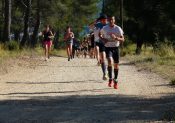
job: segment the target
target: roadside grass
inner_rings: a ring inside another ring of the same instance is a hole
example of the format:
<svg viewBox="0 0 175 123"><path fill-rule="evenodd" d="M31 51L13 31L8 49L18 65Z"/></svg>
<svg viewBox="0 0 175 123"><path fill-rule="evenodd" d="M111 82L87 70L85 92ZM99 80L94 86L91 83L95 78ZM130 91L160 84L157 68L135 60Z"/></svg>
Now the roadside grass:
<svg viewBox="0 0 175 123"><path fill-rule="evenodd" d="M174 85L175 85L175 79L173 79L172 81L171 79L171 84Z"/></svg>
<svg viewBox="0 0 175 123"><path fill-rule="evenodd" d="M158 74L165 78L170 79L171 82L170 83L171 85L175 85L175 53L173 48L172 47L165 44L156 51L154 51L152 47L143 48L142 53L139 55L135 55L135 50L136 46L132 44L132 45L127 46L123 51L127 52L124 58L128 60L130 63L135 65L141 70L146 70L157 73Z"/></svg>
<svg viewBox="0 0 175 123"><path fill-rule="evenodd" d="M51 52L52 57L53 56L62 57L67 57L67 54L66 49L62 49L56 50L58 49L53 49Z"/></svg>
<svg viewBox="0 0 175 123"><path fill-rule="evenodd" d="M1 60L10 58L14 58L22 56L32 56L30 57L44 56L44 51L43 47L39 46L39 45L35 48L34 49L28 48L20 50L19 48L19 44L18 43L14 43L14 41L10 41L12 42L8 44L0 44L0 58ZM55 49L52 47L51 51L51 55L55 56L59 56L66 57L66 50L64 49Z"/></svg>
<svg viewBox="0 0 175 123"><path fill-rule="evenodd" d="M175 122L175 108L173 106L172 108L166 111L163 115L161 120L168 122L169 121L170 122L171 121L173 123Z"/></svg>
<svg viewBox="0 0 175 123"><path fill-rule="evenodd" d="M43 47L42 47L38 45L36 48L32 49L28 48L20 50L18 46L19 46L18 44L14 43L13 43L9 45L11 46L7 45L9 44L3 45L5 44L0 44L0 75L8 73L10 71L10 67L14 65L15 64L21 66L34 66L43 62L41 60L43 56L44 58L44 52ZM57 50L52 48L51 52L51 56L62 57L66 57L66 50L62 49ZM31 59L33 60L30 60Z"/></svg>
<svg viewBox="0 0 175 123"><path fill-rule="evenodd" d="M0 67L3 67L4 63L10 59L17 59L23 57L33 58L42 57L44 56L44 51L43 47L42 47L38 45L36 48L32 49L28 48L24 49L19 49L19 44L15 43L12 41L13 42L9 45L10 44L0 44ZM66 57L66 50L64 49L59 49L59 50L52 48L51 51L51 55L53 56Z"/></svg>

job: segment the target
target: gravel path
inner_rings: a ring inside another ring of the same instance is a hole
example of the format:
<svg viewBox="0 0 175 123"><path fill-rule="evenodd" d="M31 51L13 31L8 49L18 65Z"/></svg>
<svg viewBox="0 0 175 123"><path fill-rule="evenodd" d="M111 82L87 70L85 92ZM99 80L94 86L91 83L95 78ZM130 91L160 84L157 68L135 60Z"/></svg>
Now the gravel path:
<svg viewBox="0 0 175 123"><path fill-rule="evenodd" d="M0 76L0 123L70 123L97 123L135 122L152 122L161 120L165 112L171 110L175 105L175 88L168 85L169 81L161 78L157 75L143 71L139 71L133 66L124 61L121 62L119 80L119 89L117 90L107 87L107 82L102 80L101 69L100 67L96 65L96 61L91 59L75 59L67 63L67 59L62 57L53 57L47 62L43 62L36 65L38 66L32 65L27 67L21 66L11 68L9 73Z"/></svg>

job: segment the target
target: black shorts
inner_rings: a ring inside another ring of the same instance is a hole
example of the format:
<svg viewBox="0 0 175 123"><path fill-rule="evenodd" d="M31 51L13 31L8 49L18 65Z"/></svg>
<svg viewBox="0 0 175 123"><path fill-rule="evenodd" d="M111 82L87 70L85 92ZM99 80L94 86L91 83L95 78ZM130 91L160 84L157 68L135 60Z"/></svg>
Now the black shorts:
<svg viewBox="0 0 175 123"><path fill-rule="evenodd" d="M78 50L78 47L73 45L73 50Z"/></svg>
<svg viewBox="0 0 175 123"><path fill-rule="evenodd" d="M99 52L102 53L100 52L105 52L106 49L105 48L104 44L101 42L96 42L96 46L100 47L99 48Z"/></svg>
<svg viewBox="0 0 175 123"><path fill-rule="evenodd" d="M84 52L85 51L88 51L88 47L83 47Z"/></svg>
<svg viewBox="0 0 175 123"><path fill-rule="evenodd" d="M99 42L95 42L95 46L99 46Z"/></svg>
<svg viewBox="0 0 175 123"><path fill-rule="evenodd" d="M106 56L107 58L112 57L114 61L114 63L117 63L118 65L119 61L120 53L119 51L119 47L106 47Z"/></svg>
<svg viewBox="0 0 175 123"><path fill-rule="evenodd" d="M91 45L88 45L88 51L92 50L91 49Z"/></svg>
<svg viewBox="0 0 175 123"><path fill-rule="evenodd" d="M91 47L92 48L96 47L95 46L95 42L92 42Z"/></svg>

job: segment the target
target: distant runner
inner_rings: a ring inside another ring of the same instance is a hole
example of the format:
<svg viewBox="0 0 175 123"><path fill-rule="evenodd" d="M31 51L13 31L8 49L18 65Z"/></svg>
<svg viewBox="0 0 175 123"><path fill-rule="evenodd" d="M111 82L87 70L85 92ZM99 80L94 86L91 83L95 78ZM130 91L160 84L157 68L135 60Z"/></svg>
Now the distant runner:
<svg viewBox="0 0 175 123"><path fill-rule="evenodd" d="M72 57L75 58L75 54L78 58L78 54L79 46L80 45L78 40L74 38L73 41L73 45L72 49L73 47L72 52Z"/></svg>
<svg viewBox="0 0 175 123"><path fill-rule="evenodd" d="M68 61L71 61L69 60L73 58L72 54L72 50L73 42L74 34L71 30L70 26L68 26L66 30L66 32L64 36L64 40L65 40L67 45L67 49Z"/></svg>
<svg viewBox="0 0 175 123"><path fill-rule="evenodd" d="M95 58L95 46L94 33L91 33L90 36L90 45L91 43L90 52L90 56L91 58Z"/></svg>
<svg viewBox="0 0 175 123"><path fill-rule="evenodd" d="M104 27L103 28L100 33L100 39L103 40L104 43L105 41L106 53L108 60L108 67L109 81L108 85L110 88L113 81L114 83L114 89L117 89L118 87L118 80L119 64L119 46L121 42L124 42L123 29L122 31L121 27L117 26L115 23L115 18L116 17L113 16L109 17L109 25L108 25ZM113 63L112 63L114 60L114 80L112 76L112 70L113 72L112 67Z"/></svg>
<svg viewBox="0 0 175 123"><path fill-rule="evenodd" d="M52 42L51 40L54 36L51 30L49 25L46 25L44 31L43 30L42 34L44 38L43 43L44 43L45 55L45 61L46 61L50 58L50 54Z"/></svg>
<svg viewBox="0 0 175 123"><path fill-rule="evenodd" d="M89 25L90 28L94 28L94 38L95 42L96 56L98 63L96 64L100 65L101 64L102 71L103 73L103 80L107 80L108 76L107 78L106 70L106 66L105 62L106 56L104 43L100 40L99 35L100 30L105 26L107 25L107 16L105 14L101 14L99 18L94 22Z"/></svg>
<svg viewBox="0 0 175 123"><path fill-rule="evenodd" d="M98 18L99 22L95 24L94 34L95 38L96 46L96 51L97 55L96 55L98 62L98 64L101 64L101 66L103 74L103 80L107 80L106 67L105 61L106 57L105 48L104 43L100 40L99 35L100 30L105 26L107 25L107 16L103 14Z"/></svg>

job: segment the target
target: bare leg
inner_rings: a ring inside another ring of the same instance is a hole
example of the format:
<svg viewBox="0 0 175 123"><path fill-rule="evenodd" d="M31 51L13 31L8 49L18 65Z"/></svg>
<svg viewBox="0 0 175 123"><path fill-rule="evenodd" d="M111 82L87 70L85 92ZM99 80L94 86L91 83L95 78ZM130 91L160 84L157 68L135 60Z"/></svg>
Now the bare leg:
<svg viewBox="0 0 175 123"><path fill-rule="evenodd" d="M51 49L52 45L52 40L49 46L48 44L48 58L50 58Z"/></svg>
<svg viewBox="0 0 175 123"><path fill-rule="evenodd" d="M99 65L100 62L100 59L99 48L98 46L95 47L96 51L96 57Z"/></svg>
<svg viewBox="0 0 175 123"><path fill-rule="evenodd" d="M105 52L101 52L100 55L101 63L104 63L106 58L106 53Z"/></svg>
<svg viewBox="0 0 175 123"><path fill-rule="evenodd" d="M105 52L101 52L100 54L101 62L101 66L103 74L103 80L107 80L106 69L106 65L105 61L106 57L106 53Z"/></svg>
<svg viewBox="0 0 175 123"><path fill-rule="evenodd" d="M53 42L51 41L50 40L49 52L51 52L51 50Z"/></svg>
<svg viewBox="0 0 175 123"><path fill-rule="evenodd" d="M45 45L45 60L47 60L48 56L48 45Z"/></svg>
<svg viewBox="0 0 175 123"><path fill-rule="evenodd" d="M69 45L69 51L70 49L69 53L70 51L70 57L72 57L72 44Z"/></svg>
<svg viewBox="0 0 175 123"><path fill-rule="evenodd" d="M67 56L70 57L70 50L68 45L67 48Z"/></svg>

